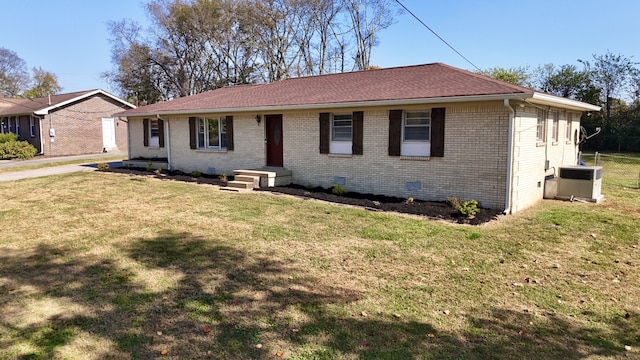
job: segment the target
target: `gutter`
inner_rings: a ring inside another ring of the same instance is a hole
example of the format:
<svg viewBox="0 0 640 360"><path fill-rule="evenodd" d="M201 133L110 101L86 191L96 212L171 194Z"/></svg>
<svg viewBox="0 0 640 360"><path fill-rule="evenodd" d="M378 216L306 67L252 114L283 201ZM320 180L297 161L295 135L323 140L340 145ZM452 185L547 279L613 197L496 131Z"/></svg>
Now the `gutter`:
<svg viewBox="0 0 640 360"><path fill-rule="evenodd" d="M44 144L42 122L44 120L44 116L41 118L37 116L36 117L38 120L39 127L40 141L40 153L37 155L43 155L44 153Z"/></svg>
<svg viewBox="0 0 640 360"><path fill-rule="evenodd" d="M164 125L165 129L163 130L165 138L165 144L167 148L167 171L171 171L172 167L171 154L170 132L170 129L169 120L165 120L160 118L160 114L156 114L157 119L159 120L163 120Z"/></svg>
<svg viewBox="0 0 640 360"><path fill-rule="evenodd" d="M428 104L456 103L463 102L475 102L513 100L522 101L532 104L546 106L559 106L576 111L599 111L600 107L577 101L546 94L534 92L530 93L516 93L466 96L455 96L424 98L379 100L332 103L299 104L293 105L289 104L240 107L232 107L187 109L161 111L158 104L148 105L156 108L148 111L134 112L129 111L116 114L118 116L134 117L143 116L172 115L197 115L217 113L260 112L295 110L309 110L332 109L359 107L386 106L401 106L417 104L421 105ZM188 107L190 103L186 103L181 106ZM138 109L144 110L144 107Z"/></svg>
<svg viewBox="0 0 640 360"><path fill-rule="evenodd" d="M128 160L131 160L131 137L130 130L131 132L130 126L130 122L128 121L126 122L127 126L127 156Z"/></svg>
<svg viewBox="0 0 640 360"><path fill-rule="evenodd" d="M512 188L513 178L513 168L512 164L513 160L513 146L515 113L515 111L509 102L509 98L504 98L504 106L508 108L510 112L509 115L508 136L507 171L507 177L505 195L505 209L503 212L503 214L507 215L511 213Z"/></svg>

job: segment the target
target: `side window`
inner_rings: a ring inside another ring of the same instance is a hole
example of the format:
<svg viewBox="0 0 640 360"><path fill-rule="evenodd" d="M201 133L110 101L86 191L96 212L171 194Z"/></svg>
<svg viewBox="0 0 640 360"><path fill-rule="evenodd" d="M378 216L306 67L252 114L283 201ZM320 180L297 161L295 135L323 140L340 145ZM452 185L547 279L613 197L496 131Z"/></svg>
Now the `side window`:
<svg viewBox="0 0 640 360"><path fill-rule="evenodd" d="M401 153L402 156L430 156L431 125L431 112L426 110L424 111L405 111L403 119Z"/></svg>
<svg viewBox="0 0 640 360"><path fill-rule="evenodd" d="M330 153L337 154L352 154L352 117L351 113L346 115L333 115L331 123L331 134Z"/></svg>
<svg viewBox="0 0 640 360"><path fill-rule="evenodd" d="M538 109L537 114L536 136L536 140L538 143L542 143L546 142L546 113L543 109Z"/></svg>
<svg viewBox="0 0 640 360"><path fill-rule="evenodd" d="M221 149L226 148L226 122L224 118L197 118L196 134L197 144L197 148L202 149Z"/></svg>
<svg viewBox="0 0 640 360"><path fill-rule="evenodd" d="M150 119L149 122L149 146L152 147L159 147L159 121L156 119Z"/></svg>
<svg viewBox="0 0 640 360"><path fill-rule="evenodd" d="M35 120L32 115L31 117L30 115L29 121L30 135L31 137L35 137L36 136L35 125Z"/></svg>
<svg viewBox="0 0 640 360"><path fill-rule="evenodd" d="M567 117L565 133L565 139L567 143L570 143L572 139L571 140L573 121L573 114L568 112Z"/></svg>
<svg viewBox="0 0 640 360"><path fill-rule="evenodd" d="M552 111L554 112L550 112L550 117L552 130L551 135L551 140L554 144L558 142L559 132L559 115L557 111Z"/></svg>

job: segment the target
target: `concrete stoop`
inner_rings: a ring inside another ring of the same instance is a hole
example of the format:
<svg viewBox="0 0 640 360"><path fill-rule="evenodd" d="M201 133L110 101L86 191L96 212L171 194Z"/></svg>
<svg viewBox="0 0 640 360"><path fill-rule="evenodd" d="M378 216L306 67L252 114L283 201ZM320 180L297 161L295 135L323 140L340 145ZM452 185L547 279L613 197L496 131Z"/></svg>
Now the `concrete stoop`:
<svg viewBox="0 0 640 360"><path fill-rule="evenodd" d="M234 180L228 182L226 187L221 187L220 190L235 191L250 191L256 188L267 187L282 186L291 184L292 180L292 171L281 168L261 168L263 169L245 170L234 170Z"/></svg>

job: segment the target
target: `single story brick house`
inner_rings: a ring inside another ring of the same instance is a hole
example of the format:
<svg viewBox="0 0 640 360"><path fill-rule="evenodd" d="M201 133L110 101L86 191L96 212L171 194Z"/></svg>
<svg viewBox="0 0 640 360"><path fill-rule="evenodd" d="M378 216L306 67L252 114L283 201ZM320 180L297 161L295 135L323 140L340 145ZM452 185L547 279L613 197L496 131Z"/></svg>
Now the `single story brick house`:
<svg viewBox="0 0 640 360"><path fill-rule="evenodd" d="M452 196L478 200L481 206L513 213L528 207L543 199L544 178L561 165L576 165L578 152L576 141L582 112L599 111L599 107L517 86L443 64L442 63L285 79L279 82L228 87L125 111L115 116L126 116L129 123L129 159L157 159L157 164L174 170L232 174L244 169L285 169L293 183L327 187L340 184L350 191L437 201L443 201Z"/></svg>
<svg viewBox="0 0 640 360"><path fill-rule="evenodd" d="M28 141L37 149L39 154L54 156L87 154L118 150L126 151L128 144L128 135L126 119L113 117L114 113L134 108L135 106L100 89L84 91L54 95L40 98L8 98L0 97L0 133L6 133L11 132L17 134L20 140Z"/></svg>

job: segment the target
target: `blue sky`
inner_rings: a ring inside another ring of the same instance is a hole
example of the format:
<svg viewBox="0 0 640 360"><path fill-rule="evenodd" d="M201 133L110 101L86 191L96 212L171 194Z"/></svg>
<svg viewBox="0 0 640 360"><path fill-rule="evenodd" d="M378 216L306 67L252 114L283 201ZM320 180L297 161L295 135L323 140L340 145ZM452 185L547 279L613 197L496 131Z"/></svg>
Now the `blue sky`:
<svg viewBox="0 0 640 360"><path fill-rule="evenodd" d="M640 62L640 42L636 23L640 13L640 0L545 0L527 1L497 0L402 0L406 6L442 37L479 68L528 66L532 68L544 63L580 65L577 59L590 60L593 54L618 53ZM57 75L64 92L101 88L110 91L100 74L111 69L109 35L106 25L108 21L129 18L146 25L147 20L142 1L128 0L89 1L85 0L0 0L3 24L0 34L0 46L12 50L27 62L27 68L40 67ZM372 65L387 67L439 62L466 69L473 70L472 66L451 50L418 22L406 13L397 17L394 25L380 33L379 46L373 50Z"/></svg>

